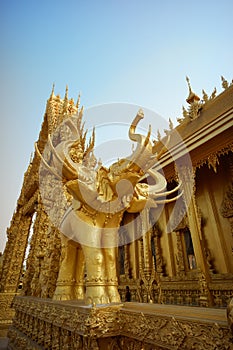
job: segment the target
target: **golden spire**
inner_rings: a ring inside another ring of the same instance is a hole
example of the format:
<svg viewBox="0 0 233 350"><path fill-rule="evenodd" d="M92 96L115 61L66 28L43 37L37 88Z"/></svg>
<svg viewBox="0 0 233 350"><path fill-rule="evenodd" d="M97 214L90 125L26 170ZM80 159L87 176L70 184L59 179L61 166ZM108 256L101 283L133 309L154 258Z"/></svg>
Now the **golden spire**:
<svg viewBox="0 0 233 350"><path fill-rule="evenodd" d="M50 96L50 100L54 98L55 97L54 93L55 83L53 83L52 88L51 95Z"/></svg>
<svg viewBox="0 0 233 350"><path fill-rule="evenodd" d="M64 100L68 100L68 85L66 85L66 90Z"/></svg>
<svg viewBox="0 0 233 350"><path fill-rule="evenodd" d="M161 139L161 134L159 130L157 130L157 138L159 142Z"/></svg>
<svg viewBox="0 0 233 350"><path fill-rule="evenodd" d="M174 126L173 127L173 123L170 117L169 120L169 129L172 130L173 130Z"/></svg>
<svg viewBox="0 0 233 350"><path fill-rule="evenodd" d="M76 105L77 109L79 109L80 104L81 94L79 93Z"/></svg>
<svg viewBox="0 0 233 350"><path fill-rule="evenodd" d="M201 99L192 91L189 78L186 75L186 80L188 84L189 90L189 95L187 99L186 98L187 103L192 104L195 102L199 101Z"/></svg>
<svg viewBox="0 0 233 350"><path fill-rule="evenodd" d="M82 105L80 112L79 111L79 116L83 116L84 108Z"/></svg>
<svg viewBox="0 0 233 350"><path fill-rule="evenodd" d="M229 84L226 79L222 76L221 77L222 83L222 87L226 90L229 86Z"/></svg>
<svg viewBox="0 0 233 350"><path fill-rule="evenodd" d="M186 80L188 84L189 90L189 94L193 93L192 92L190 81L189 77L187 76L186 75Z"/></svg>
<svg viewBox="0 0 233 350"><path fill-rule="evenodd" d="M209 98L207 94L203 88L202 91L203 97L202 98L205 103L208 102Z"/></svg>

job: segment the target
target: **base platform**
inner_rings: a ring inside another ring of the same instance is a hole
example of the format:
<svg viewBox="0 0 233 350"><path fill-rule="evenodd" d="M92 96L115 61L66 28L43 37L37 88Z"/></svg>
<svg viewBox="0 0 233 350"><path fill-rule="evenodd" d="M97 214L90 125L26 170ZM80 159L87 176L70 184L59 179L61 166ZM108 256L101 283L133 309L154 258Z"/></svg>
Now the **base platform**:
<svg viewBox="0 0 233 350"><path fill-rule="evenodd" d="M126 350L191 349L231 349L232 343L232 336L227 323L226 310L195 307L178 306L155 304L147 304L130 302L123 304L113 304L89 306L77 301L60 301L21 296L14 299L15 317L8 333L9 340L8 349L16 350L37 349L44 349L111 350Z"/></svg>

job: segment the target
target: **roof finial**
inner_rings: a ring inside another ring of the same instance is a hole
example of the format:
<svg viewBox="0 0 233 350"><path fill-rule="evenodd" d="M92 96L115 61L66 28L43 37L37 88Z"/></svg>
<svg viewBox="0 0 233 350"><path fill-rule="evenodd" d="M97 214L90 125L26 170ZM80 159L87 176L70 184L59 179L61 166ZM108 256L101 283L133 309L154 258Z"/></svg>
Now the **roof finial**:
<svg viewBox="0 0 233 350"><path fill-rule="evenodd" d="M56 96L54 94L55 83L53 83L52 87L51 96L50 94L50 99L51 99Z"/></svg>
<svg viewBox="0 0 233 350"><path fill-rule="evenodd" d="M221 77L222 83L222 87L226 90L229 86L229 84L226 79L222 76Z"/></svg>
<svg viewBox="0 0 233 350"><path fill-rule="evenodd" d="M79 93L76 105L77 109L79 109L81 96L80 91Z"/></svg>
<svg viewBox="0 0 233 350"><path fill-rule="evenodd" d="M80 112L79 111L79 116L82 117L83 116L84 108L82 105Z"/></svg>
<svg viewBox="0 0 233 350"><path fill-rule="evenodd" d="M173 123L170 117L169 120L169 129L172 130L173 130L174 126L173 127Z"/></svg>
<svg viewBox="0 0 233 350"><path fill-rule="evenodd" d="M161 134L159 130L157 130L157 138L159 142L161 139Z"/></svg>
<svg viewBox="0 0 233 350"><path fill-rule="evenodd" d="M190 80L188 76L186 76L186 80L188 84L189 89L189 93L192 93L191 85L190 84Z"/></svg>
<svg viewBox="0 0 233 350"><path fill-rule="evenodd" d="M192 104L195 102L199 101L201 99L192 91L190 81L188 77L189 76L186 76L186 80L188 84L189 90L189 95L187 99L186 98L187 103Z"/></svg>
<svg viewBox="0 0 233 350"><path fill-rule="evenodd" d="M66 85L66 87L65 98L63 99L68 100L68 85Z"/></svg>

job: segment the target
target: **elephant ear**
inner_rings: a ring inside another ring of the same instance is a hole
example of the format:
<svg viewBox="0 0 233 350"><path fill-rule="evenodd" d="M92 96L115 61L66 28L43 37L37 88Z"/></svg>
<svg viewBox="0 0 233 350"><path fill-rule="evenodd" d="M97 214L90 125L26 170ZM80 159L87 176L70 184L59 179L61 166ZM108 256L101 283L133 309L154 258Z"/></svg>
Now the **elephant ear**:
<svg viewBox="0 0 233 350"><path fill-rule="evenodd" d="M112 169L110 166L110 172L109 176L108 176L112 187L115 193L116 193L116 189L123 179L124 183L124 189L125 195L127 192L129 188L130 190L133 185L133 187L137 184L141 177L141 175L137 173L134 173L130 171L119 174L112 176ZM112 165L115 166L115 165L116 164ZM123 182L122 183L123 185Z"/></svg>

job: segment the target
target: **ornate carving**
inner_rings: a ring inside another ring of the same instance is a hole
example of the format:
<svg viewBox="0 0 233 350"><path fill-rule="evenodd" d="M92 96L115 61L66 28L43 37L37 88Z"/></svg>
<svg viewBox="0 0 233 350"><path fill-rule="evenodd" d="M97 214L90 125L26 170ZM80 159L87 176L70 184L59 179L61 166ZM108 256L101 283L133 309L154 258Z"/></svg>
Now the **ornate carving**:
<svg viewBox="0 0 233 350"><path fill-rule="evenodd" d="M187 99L185 100L187 101L189 105L188 110L185 109L183 105L182 109L183 107L183 118L177 118L177 120L179 123L192 121L193 120L199 117L201 109L202 109L202 103L200 102L200 98L192 91L189 79L190 78L186 77L186 80L188 84L189 90L189 95ZM208 97L205 93L205 98L208 99Z"/></svg>
<svg viewBox="0 0 233 350"><path fill-rule="evenodd" d="M208 167L211 168L211 166L216 174L217 172L217 165L219 165L219 161L218 156L217 154L214 154L210 155L207 159Z"/></svg>
<svg viewBox="0 0 233 350"><path fill-rule="evenodd" d="M7 244L6 250L4 254L4 258L3 263L1 281L1 291L12 293L17 292L19 280L21 276L22 272L24 255L30 228L31 222L31 216L23 216L21 210L15 214L12 220L10 229L8 229L8 234L10 238Z"/></svg>
<svg viewBox="0 0 233 350"><path fill-rule="evenodd" d="M232 298L229 303L227 307L227 315L228 323L232 333L233 335L233 298Z"/></svg>
<svg viewBox="0 0 233 350"><path fill-rule="evenodd" d="M233 253L233 184L231 184L226 192L220 208L220 211L223 217L228 219L231 227L232 241L232 255Z"/></svg>
<svg viewBox="0 0 233 350"><path fill-rule="evenodd" d="M226 192L220 208L220 211L223 217L228 218L233 217L233 182L228 188Z"/></svg>
<svg viewBox="0 0 233 350"><path fill-rule="evenodd" d="M233 81L230 83L222 76L221 75L222 87L225 91L226 90L228 89L231 84L232 86Z"/></svg>
<svg viewBox="0 0 233 350"><path fill-rule="evenodd" d="M233 152L233 142L231 143L229 143L229 145L224 147L224 148L218 150L218 151L211 153L212 154L205 157L203 157L195 164L195 168L199 168L203 166L205 164L207 164L210 169L212 167L216 174L217 172L217 165L219 164L219 160L221 155L226 155L232 152Z"/></svg>
<svg viewBox="0 0 233 350"><path fill-rule="evenodd" d="M156 264L155 269L159 276L163 276L164 272L164 266L165 266L162 253L161 243L160 239L161 235L161 230L158 224L154 224L152 228L152 234L155 244L155 248Z"/></svg>
<svg viewBox="0 0 233 350"><path fill-rule="evenodd" d="M13 327L9 330L10 346L14 349L26 349L22 347L27 345L30 350L33 346L37 347L59 349L99 349L98 345L97 338L102 337L107 333L111 335L118 335L120 328L119 312L121 305L98 308L95 307L89 308L76 303L67 304L40 299L25 297L17 297L14 302L14 306L16 310L16 315Z"/></svg>
<svg viewBox="0 0 233 350"><path fill-rule="evenodd" d="M11 307L15 294L13 293L0 293L0 311L1 309L0 316L0 337L5 337L6 335L6 328L10 325L11 325L13 317L15 313L13 308Z"/></svg>
<svg viewBox="0 0 233 350"><path fill-rule="evenodd" d="M127 310L123 310L122 315L122 320L123 324L122 333L127 337L139 340L146 346L150 344L154 344L162 348L169 349L173 348L176 349L213 349L217 346L221 349L229 348L231 343L231 336L226 325L223 327L216 323L191 321L185 320L179 317L179 318L165 316L149 315L144 312L134 314Z"/></svg>
<svg viewBox="0 0 233 350"><path fill-rule="evenodd" d="M215 349L216 345L220 349L228 349L231 343L231 335L224 319L224 310L219 317L220 322L213 321L213 310L208 312L202 309L188 308L184 313L179 309L163 306L140 305L132 303L127 307L120 305L105 307L86 307L74 302L55 302L25 297L18 297L15 301L16 315L14 323L9 332L10 344L12 349L51 349L76 349L80 350L91 349L102 350L108 348L113 350L118 349L172 349ZM184 316L187 312L188 317ZM174 317L170 316L172 312Z"/></svg>
<svg viewBox="0 0 233 350"><path fill-rule="evenodd" d="M180 232L178 230L176 233L177 251L176 259L178 270L178 274L181 276L183 276L185 272L185 268L184 255L182 243L181 238Z"/></svg>

